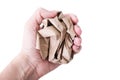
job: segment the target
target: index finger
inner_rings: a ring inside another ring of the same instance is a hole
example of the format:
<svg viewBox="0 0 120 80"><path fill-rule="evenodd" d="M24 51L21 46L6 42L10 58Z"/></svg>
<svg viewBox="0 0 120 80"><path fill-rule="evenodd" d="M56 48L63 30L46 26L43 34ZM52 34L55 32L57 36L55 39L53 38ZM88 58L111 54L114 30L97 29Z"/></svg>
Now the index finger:
<svg viewBox="0 0 120 80"><path fill-rule="evenodd" d="M74 25L76 25L78 23L78 19L76 15L72 14L66 14L64 15L70 17Z"/></svg>

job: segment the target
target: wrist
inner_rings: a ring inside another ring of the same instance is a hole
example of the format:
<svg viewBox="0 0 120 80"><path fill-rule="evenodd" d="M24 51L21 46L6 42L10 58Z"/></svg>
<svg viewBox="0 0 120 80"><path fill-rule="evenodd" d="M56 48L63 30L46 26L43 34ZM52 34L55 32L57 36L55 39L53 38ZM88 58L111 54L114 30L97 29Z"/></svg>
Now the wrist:
<svg viewBox="0 0 120 80"><path fill-rule="evenodd" d="M16 58L15 56L15 59L11 61L11 63L1 72L0 76L0 80L37 80L38 78L37 73L35 71L35 67L32 66L29 61L27 57L26 58L23 54L19 54Z"/></svg>
<svg viewBox="0 0 120 80"><path fill-rule="evenodd" d="M22 80L38 80L39 76L38 78L38 75L36 71L36 67L33 65L32 64L28 56L27 56L22 53L20 53L17 57L17 59L15 63L15 64L19 64L20 71L19 75L20 75Z"/></svg>

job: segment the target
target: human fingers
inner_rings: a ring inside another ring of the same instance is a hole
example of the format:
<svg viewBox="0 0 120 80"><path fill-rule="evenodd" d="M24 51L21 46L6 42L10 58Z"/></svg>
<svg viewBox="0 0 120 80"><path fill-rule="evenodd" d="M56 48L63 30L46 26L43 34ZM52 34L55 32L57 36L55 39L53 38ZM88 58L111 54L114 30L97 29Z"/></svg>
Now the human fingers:
<svg viewBox="0 0 120 80"><path fill-rule="evenodd" d="M70 17L73 23L73 24L77 24L78 23L78 19L76 15L72 14L66 14L64 15Z"/></svg>
<svg viewBox="0 0 120 80"><path fill-rule="evenodd" d="M81 46L81 43L82 41L80 37L75 37L74 41L74 45L79 46Z"/></svg>
<svg viewBox="0 0 120 80"><path fill-rule="evenodd" d="M74 25L74 30L77 36L80 37L80 36L82 32L81 27L80 29L79 25Z"/></svg>
<svg viewBox="0 0 120 80"><path fill-rule="evenodd" d="M78 53L81 49L81 46L79 46L73 45L72 48L74 53Z"/></svg>

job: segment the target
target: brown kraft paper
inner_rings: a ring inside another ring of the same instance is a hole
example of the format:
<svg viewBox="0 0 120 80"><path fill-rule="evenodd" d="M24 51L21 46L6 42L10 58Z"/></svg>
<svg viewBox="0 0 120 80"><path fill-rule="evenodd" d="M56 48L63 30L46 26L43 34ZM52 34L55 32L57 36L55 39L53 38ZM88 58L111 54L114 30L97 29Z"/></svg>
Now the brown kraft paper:
<svg viewBox="0 0 120 80"><path fill-rule="evenodd" d="M75 33L73 28L73 24L70 18L71 17L65 16L61 13L63 12L58 12L56 17L52 18L48 18L43 20L41 25L42 25L41 29L37 32L37 35L36 48L40 50L40 52L42 59L46 59L51 62L54 63L63 64L67 63L71 61L73 57L72 49L73 41L75 37L76 34Z"/></svg>

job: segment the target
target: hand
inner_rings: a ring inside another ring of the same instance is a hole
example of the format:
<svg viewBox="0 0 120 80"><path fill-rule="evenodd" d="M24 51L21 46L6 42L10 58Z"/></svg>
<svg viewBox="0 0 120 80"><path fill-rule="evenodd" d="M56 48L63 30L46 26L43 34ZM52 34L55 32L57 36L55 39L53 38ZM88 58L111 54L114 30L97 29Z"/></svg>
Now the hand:
<svg viewBox="0 0 120 80"><path fill-rule="evenodd" d="M36 11L27 22L25 26L24 32L23 43L21 54L24 56L26 56L26 57L30 62L30 64L28 65L32 66L33 69L36 69L34 70L37 76L40 77L44 75L54 69L58 67L60 65L58 64L51 63L46 60L42 60L41 56L39 52L40 51L36 49L36 32L40 29L39 25L40 27L41 21L45 18L51 18L56 16L57 14L57 12L55 11L50 11L43 9L40 9L36 10ZM77 37L75 37L74 42L74 46L73 44L72 48L75 53L79 52L81 44L81 40L80 36L81 34L81 30L79 26L77 25L78 21L77 17L71 14L66 14L66 16L69 16L75 25L74 24L74 29L76 33Z"/></svg>

